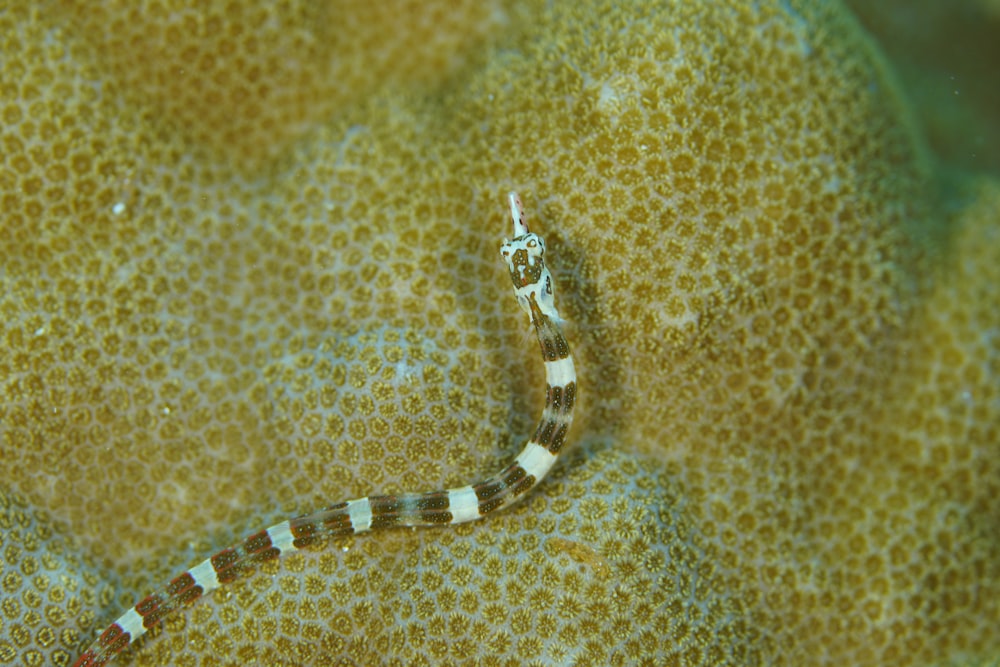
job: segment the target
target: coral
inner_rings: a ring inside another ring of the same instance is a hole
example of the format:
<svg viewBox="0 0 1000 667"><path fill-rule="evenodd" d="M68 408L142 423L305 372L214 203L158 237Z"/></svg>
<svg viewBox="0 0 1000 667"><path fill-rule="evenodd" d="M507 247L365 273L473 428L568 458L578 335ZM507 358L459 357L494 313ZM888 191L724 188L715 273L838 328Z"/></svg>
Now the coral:
<svg viewBox="0 0 1000 667"><path fill-rule="evenodd" d="M496 251L505 229L501 193L516 188L546 239L581 376L580 414L569 459L522 506L475 525L366 536L288 558L172 617L121 664L336 664L926 664L996 657L1000 555L993 527L1000 521L1000 348L996 294L998 185L984 180L946 203L894 74L843 7L803 2L606 3L594 2L441 5L416 22L417 3L387 14L380 3L221 5L198 10L111 3L91 17L69 2L34 10L14 3L2 8L0 215L0 424L6 487L64 526L65 614L41 619L23 643L28 607L21 602L0 630L0 656L28 661L36 650L57 664L152 586L236 538L282 517L367 493L459 485L486 475L518 450L542 401L541 377ZM4 551L5 567L20 568L20 553Z"/></svg>
<svg viewBox="0 0 1000 667"><path fill-rule="evenodd" d="M4 554L0 567L0 664L45 665L68 664L83 637L73 622L75 618L88 625L93 621L94 610L112 602L114 580L101 582L101 577L88 557L80 553L79 544L65 538L66 528L52 521L46 513L31 509L24 498L0 491L0 553Z"/></svg>
<svg viewBox="0 0 1000 667"><path fill-rule="evenodd" d="M132 2L116 0L89 6L73 2L58 2L63 18L92 46L92 61L131 106L148 109L150 130L170 133L188 149L227 160L240 169L262 166L312 125L388 85L418 81L431 85L470 59L470 52L498 22L496 3L467 0L432 3L404 0L388 4L356 0L322 3L294 0L271 5L233 2L197 3Z"/></svg>

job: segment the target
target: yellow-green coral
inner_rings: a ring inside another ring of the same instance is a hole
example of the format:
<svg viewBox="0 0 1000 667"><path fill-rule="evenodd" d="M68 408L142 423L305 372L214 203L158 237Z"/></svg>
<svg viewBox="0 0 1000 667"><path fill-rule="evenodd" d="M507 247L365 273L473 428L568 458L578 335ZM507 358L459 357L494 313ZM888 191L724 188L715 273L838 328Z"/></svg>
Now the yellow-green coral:
<svg viewBox="0 0 1000 667"><path fill-rule="evenodd" d="M0 551L3 557L0 572L0 664L38 665L53 664L69 664L85 634L81 633L78 622L88 625L93 621L94 609L112 603L115 580L102 582L90 558L81 552L80 545L64 537L66 529L42 511L31 509L24 498L0 491Z"/></svg>
<svg viewBox="0 0 1000 667"><path fill-rule="evenodd" d="M437 83L463 63L500 19L496 2L464 0L430 3L408 0L385 3L351 0L320 3L295 0L273 4L218 2L207 6L196 3L115 0L94 5L58 1L61 23L85 38L90 63L131 107L149 111L147 132L167 132L172 142L180 139L189 150L232 161L238 169L259 165L262 159L272 158L315 123L389 85L404 82Z"/></svg>
<svg viewBox="0 0 1000 667"><path fill-rule="evenodd" d="M888 69L842 8L803 2L593 3L437 6L446 25L410 24L417 5L386 14L379 3L178 9L161 3L110 5L91 18L69 2L44 13L16 5L0 12L2 145L0 417L7 485L67 524L80 549L104 563L104 582L122 581L112 602L70 591L71 614L49 624L65 657L154 585L236 537L291 513L380 490L421 490L473 481L516 452L541 402L540 377L495 251L504 230L501 194L517 188L549 244L561 303L579 359L582 394L572 456L522 507L473 526L373 535L287 559L174 617L130 654L133 664L260 663L539 664L928 664L995 657L998 587L1000 348L995 338L998 184L983 181L944 219L928 161ZM12 655L55 649L29 637ZM99 588L81 574L64 585Z"/></svg>

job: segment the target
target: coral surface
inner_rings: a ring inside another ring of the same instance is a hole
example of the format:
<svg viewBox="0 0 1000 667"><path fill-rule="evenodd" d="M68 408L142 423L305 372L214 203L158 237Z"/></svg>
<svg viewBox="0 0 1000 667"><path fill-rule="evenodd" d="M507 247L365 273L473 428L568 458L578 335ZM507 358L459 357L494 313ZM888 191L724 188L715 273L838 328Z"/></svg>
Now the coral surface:
<svg viewBox="0 0 1000 667"><path fill-rule="evenodd" d="M805 0L617 3L353 2L173 3L0 3L0 460L2 464L0 663L68 664L93 636L150 589L242 535L293 514L364 494L463 485L489 474L518 451L543 400L543 375L496 250L506 228L501 196L517 189L548 244L560 308L577 355L581 392L570 454L523 505L474 525L377 533L288 557L174 615L117 661L137 665L250 664L907 665L984 663L1000 655L1000 241L1000 184L983 178L940 194L939 177L890 67L844 7Z"/></svg>

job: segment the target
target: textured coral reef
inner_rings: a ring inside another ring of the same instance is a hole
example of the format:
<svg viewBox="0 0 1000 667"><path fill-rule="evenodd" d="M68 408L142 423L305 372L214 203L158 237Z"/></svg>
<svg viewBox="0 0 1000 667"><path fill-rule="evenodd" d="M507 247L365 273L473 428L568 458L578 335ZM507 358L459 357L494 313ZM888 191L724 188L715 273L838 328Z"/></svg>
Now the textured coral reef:
<svg viewBox="0 0 1000 667"><path fill-rule="evenodd" d="M151 0L141 3L0 5L0 341L0 437L2 442L0 664L67 664L91 637L155 585L238 537L288 515L369 493L463 485L493 471L518 450L542 403L541 374L495 250L505 230L501 194L517 188L546 240L580 371L581 397L570 455L523 505L474 525L368 535L276 562L170 618L118 661L122 664L855 665L984 664L1000 654L1000 297L1000 184L985 178L939 194L939 177L891 69L844 8L808 2L544 3L208 3L197 10Z"/></svg>

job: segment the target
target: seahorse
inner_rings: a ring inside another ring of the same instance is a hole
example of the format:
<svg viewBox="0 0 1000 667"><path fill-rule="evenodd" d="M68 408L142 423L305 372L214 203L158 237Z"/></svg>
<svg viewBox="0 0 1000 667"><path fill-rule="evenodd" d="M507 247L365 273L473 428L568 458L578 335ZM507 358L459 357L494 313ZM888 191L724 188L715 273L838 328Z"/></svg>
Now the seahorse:
<svg viewBox="0 0 1000 667"><path fill-rule="evenodd" d="M405 526L437 526L474 521L520 500L547 475L563 449L577 397L577 376L569 345L559 326L562 321L555 306L552 276L545 262L545 243L541 236L529 231L520 198L513 191L507 195L514 238L502 241L500 253L507 265L518 304L528 316L540 346L546 377L546 402L534 434L510 465L484 480L464 487L432 492L369 496L344 502L281 522L262 530L221 551L171 580L162 590L144 598L103 631L76 661L73 667L101 667L173 611L234 580L255 565L310 546L323 544L331 539L381 529Z"/></svg>

